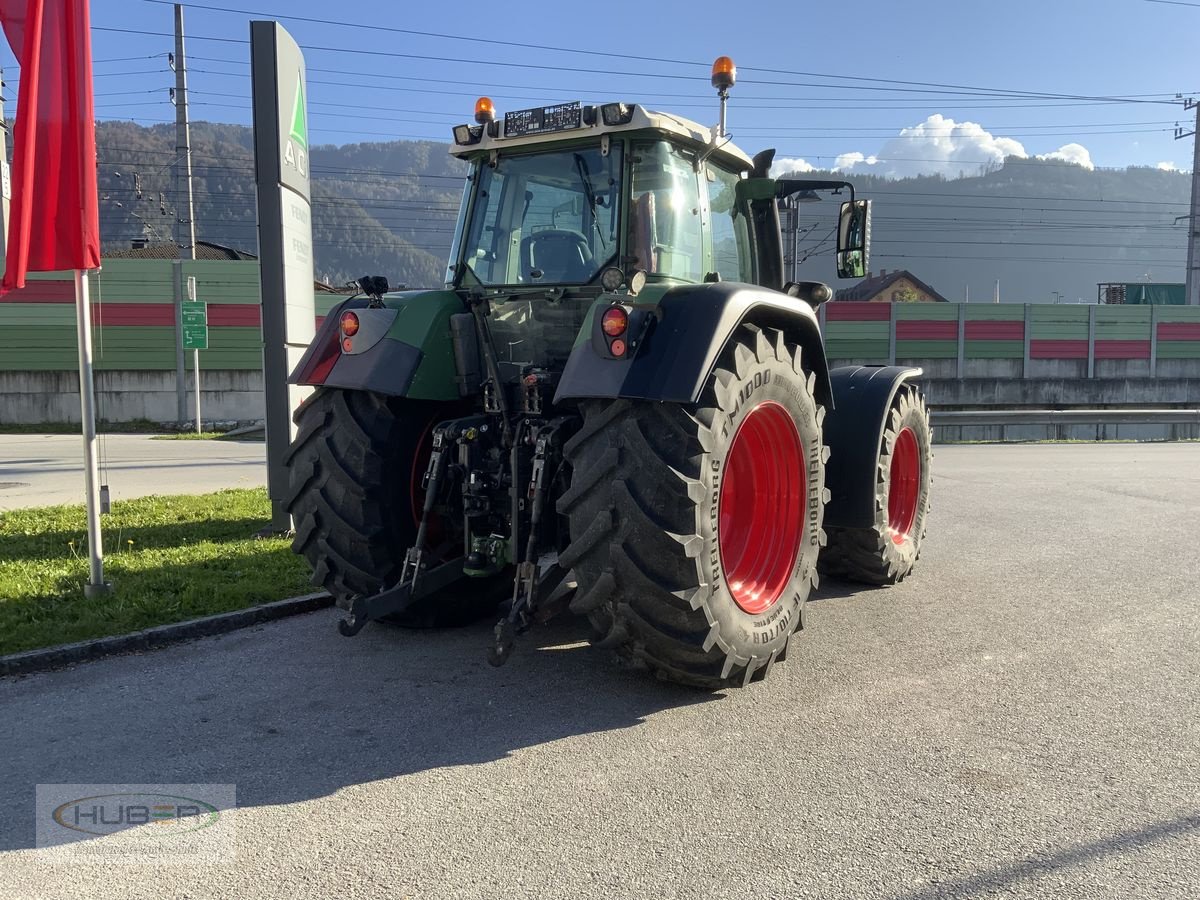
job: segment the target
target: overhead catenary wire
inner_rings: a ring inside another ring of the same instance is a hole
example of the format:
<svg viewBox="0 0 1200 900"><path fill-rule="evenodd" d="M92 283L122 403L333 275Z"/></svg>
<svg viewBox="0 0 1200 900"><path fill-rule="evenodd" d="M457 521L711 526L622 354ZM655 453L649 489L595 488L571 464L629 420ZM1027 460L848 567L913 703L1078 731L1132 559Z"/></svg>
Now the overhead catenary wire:
<svg viewBox="0 0 1200 900"><path fill-rule="evenodd" d="M196 9L250 16L262 16L329 26L356 28L465 42L586 55L695 67L708 67L708 61L679 60L580 47L567 47L508 41L493 38L406 29L377 23L357 23L293 15L287 12L266 12L259 10L203 4L186 4ZM962 90L1057 99L1113 99L1106 97L1092 98L1085 95L1055 93L1006 88L993 88L947 83L913 81L857 75L842 75L743 65L742 71L820 78L852 82L870 82L864 89L885 89L878 85L903 85L893 89L920 92L925 89ZM167 5L175 0L143 0L148 3ZM694 79L695 75L669 75L665 77ZM772 83L750 78L750 83ZM468 59L458 59L458 63L475 61ZM641 74L637 73L606 73L611 74ZM654 77L664 77L660 72Z"/></svg>

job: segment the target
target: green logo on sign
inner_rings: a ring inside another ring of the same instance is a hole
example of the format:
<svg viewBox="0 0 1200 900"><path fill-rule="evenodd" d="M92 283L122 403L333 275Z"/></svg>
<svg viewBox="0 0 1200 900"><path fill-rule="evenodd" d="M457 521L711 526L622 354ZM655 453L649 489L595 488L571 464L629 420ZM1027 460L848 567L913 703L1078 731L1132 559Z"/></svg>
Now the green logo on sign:
<svg viewBox="0 0 1200 900"><path fill-rule="evenodd" d="M290 133L289 137L300 145L303 149L307 150L307 130L303 82L298 71L297 76L297 84Z"/></svg>

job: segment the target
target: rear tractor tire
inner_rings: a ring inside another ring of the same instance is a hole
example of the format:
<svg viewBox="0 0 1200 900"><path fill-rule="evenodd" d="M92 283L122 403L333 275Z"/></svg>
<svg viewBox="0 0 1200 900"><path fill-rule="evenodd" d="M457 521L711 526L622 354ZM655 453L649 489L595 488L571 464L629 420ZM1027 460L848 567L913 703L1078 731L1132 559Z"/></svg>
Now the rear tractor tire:
<svg viewBox="0 0 1200 900"><path fill-rule="evenodd" d="M820 572L833 577L875 585L888 585L900 582L911 572L919 556L926 529L931 479L931 434L928 411L921 393L915 386L905 385L898 392L888 413L876 466L876 522L869 528L828 527L828 544L820 555Z"/></svg>
<svg viewBox="0 0 1200 900"><path fill-rule="evenodd" d="M597 643L645 665L667 680L713 688L742 684L765 675L785 655L792 635L804 625L804 605L816 580L825 500L821 410L814 398L815 376L805 371L798 348L786 344L780 331L743 326L720 358L696 406L625 400L584 401L582 427L564 446L574 474L557 507L569 520L571 541L560 555L560 565L573 569L578 586L571 610L587 615L598 636Z"/></svg>
<svg viewBox="0 0 1200 900"><path fill-rule="evenodd" d="M286 504L296 526L292 549L306 558L313 570L312 581L339 601L374 592L399 580L404 553L414 543L424 494L420 486L431 447L433 425L454 415L454 411L440 404L393 398L372 392L322 388L307 399L294 415L299 431L284 460L289 470L289 490ZM481 583L463 585L426 597L404 613L384 620L411 627L437 627L465 624L495 610L496 594Z"/></svg>

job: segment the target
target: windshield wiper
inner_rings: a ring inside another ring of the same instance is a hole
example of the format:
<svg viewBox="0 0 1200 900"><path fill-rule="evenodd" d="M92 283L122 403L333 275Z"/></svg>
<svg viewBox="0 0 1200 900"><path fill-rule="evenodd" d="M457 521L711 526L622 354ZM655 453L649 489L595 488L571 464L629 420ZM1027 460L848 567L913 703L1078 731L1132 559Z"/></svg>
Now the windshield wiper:
<svg viewBox="0 0 1200 900"><path fill-rule="evenodd" d="M581 154L577 152L573 154L577 170L581 178L591 214L593 227L603 249L607 250L607 242L604 237L596 215L598 201L590 183L590 174L587 168L586 162Z"/></svg>

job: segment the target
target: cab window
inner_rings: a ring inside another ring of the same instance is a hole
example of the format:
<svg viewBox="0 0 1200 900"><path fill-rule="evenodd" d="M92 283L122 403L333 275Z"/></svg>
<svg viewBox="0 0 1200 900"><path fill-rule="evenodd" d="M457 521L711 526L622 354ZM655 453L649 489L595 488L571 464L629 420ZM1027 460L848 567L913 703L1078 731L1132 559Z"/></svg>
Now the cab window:
<svg viewBox="0 0 1200 900"><path fill-rule="evenodd" d="M745 212L736 201L736 184L740 179L736 172L728 172L709 163L705 172L705 186L707 190L711 271L719 275L721 280L751 283L755 281L752 259L749 224Z"/></svg>
<svg viewBox="0 0 1200 900"><path fill-rule="evenodd" d="M663 141L633 143L632 149L630 210L627 247L635 268L644 269L648 274L699 283L705 275L704 245L701 218L702 206L694 154Z"/></svg>

